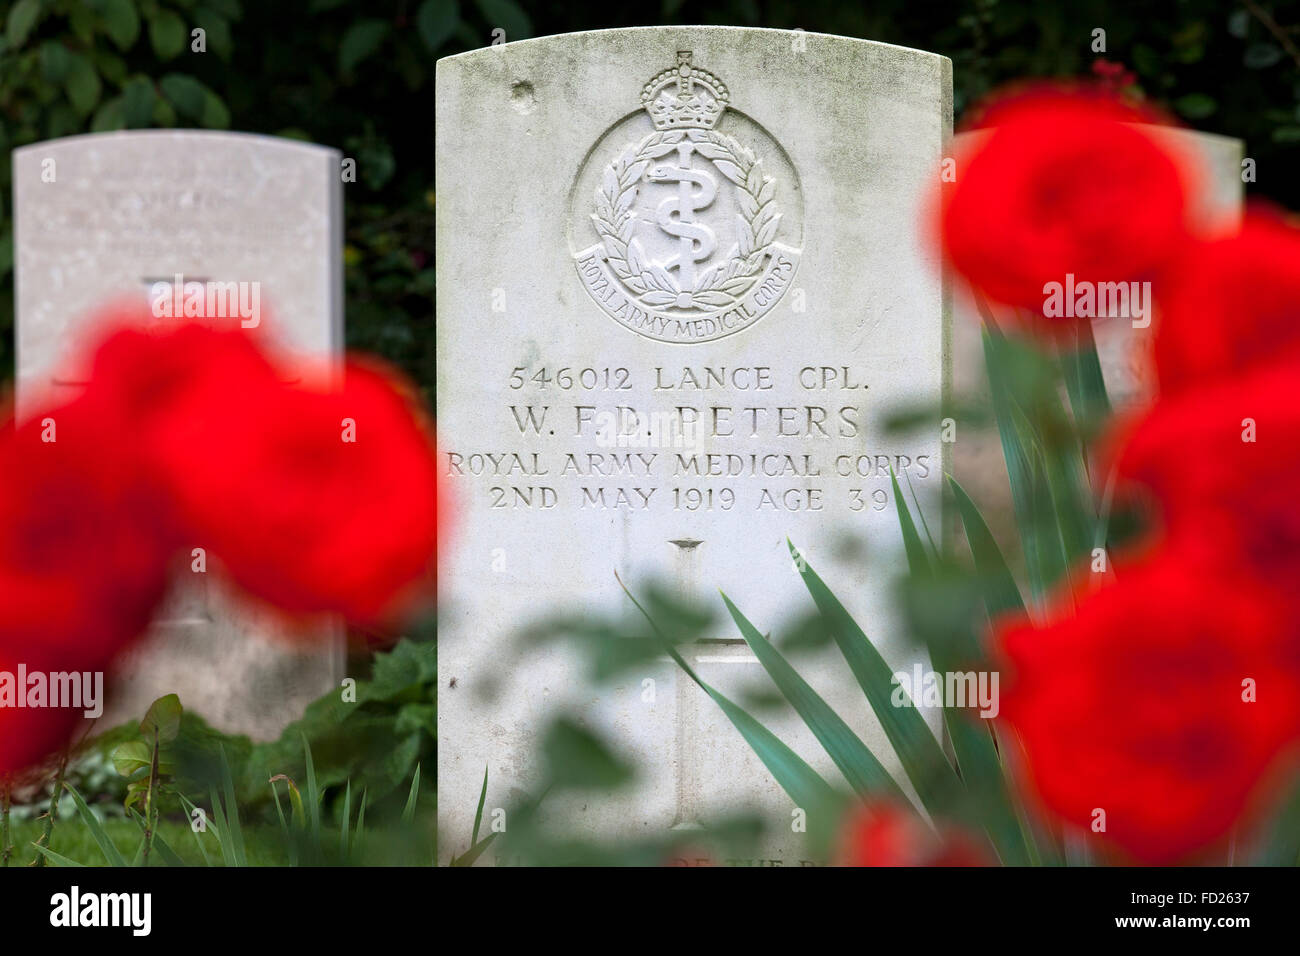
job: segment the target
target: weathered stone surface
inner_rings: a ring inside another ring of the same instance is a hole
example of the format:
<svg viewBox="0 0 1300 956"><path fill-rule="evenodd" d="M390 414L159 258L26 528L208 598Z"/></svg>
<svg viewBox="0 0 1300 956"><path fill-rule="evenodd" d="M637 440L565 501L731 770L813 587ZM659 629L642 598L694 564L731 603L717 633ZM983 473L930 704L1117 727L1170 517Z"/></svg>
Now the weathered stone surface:
<svg viewBox="0 0 1300 956"><path fill-rule="evenodd" d="M260 288L262 316L282 342L300 352L319 356L342 349L341 186L337 151L281 139L233 133L153 131L87 135L36 144L14 151L18 403L73 394L80 385L65 362L89 334L84 325L95 308L120 295L148 296L154 283L182 274L186 281L257 282ZM183 588L162 616L151 638L126 661L104 724L141 714L154 697L171 692L224 729L270 738L334 683L341 664L342 643L334 636L315 651L295 650L273 640L273 625L236 608L213 581L210 587Z"/></svg>
<svg viewBox="0 0 1300 956"><path fill-rule="evenodd" d="M761 630L775 630L813 607L785 548L787 535L845 603L894 666L909 667L916 654L903 640L890 586L903 561L888 466L932 506L945 459L937 426L905 436L885 432L883 418L900 407L937 409L945 380L945 289L919 228L924 191L936 183L951 124L951 63L934 54L832 36L734 28L646 28L574 34L513 43L438 61L437 85L438 423L457 521L440 579L439 804L446 856L465 849L485 766L490 769L489 809L540 779L534 749L551 707L564 703L640 761L642 784L630 794L548 799L548 809L597 833L689 828L726 807L757 806L773 830L764 858L794 865L803 858L802 840L790 832L792 805L720 710L665 659L603 688L589 687L575 658L559 649L519 653L518 631L557 607L602 615L629 607L617 581L657 577L715 604L721 587ZM807 677L892 768L898 764L841 658L832 654L797 660ZM733 698L766 680L729 620L710 643L687 649L702 677ZM768 724L833 781L844 783L797 717L777 715Z"/></svg>

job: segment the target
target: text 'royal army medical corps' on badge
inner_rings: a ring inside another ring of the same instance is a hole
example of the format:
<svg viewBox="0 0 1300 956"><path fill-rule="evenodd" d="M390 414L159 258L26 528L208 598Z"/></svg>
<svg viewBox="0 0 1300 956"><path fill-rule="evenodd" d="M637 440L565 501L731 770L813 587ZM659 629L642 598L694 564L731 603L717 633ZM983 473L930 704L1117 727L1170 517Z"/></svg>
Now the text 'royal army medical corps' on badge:
<svg viewBox="0 0 1300 956"><path fill-rule="evenodd" d="M692 52L678 52L676 67L664 71L645 84L641 96L644 113L632 113L609 130L593 150L575 186L570 226L577 272L590 295L605 312L627 328L649 338L672 343L704 343L745 329L774 307L793 282L802 244L802 200L795 171L786 153L757 122L732 107L730 91L716 75L692 65Z"/></svg>

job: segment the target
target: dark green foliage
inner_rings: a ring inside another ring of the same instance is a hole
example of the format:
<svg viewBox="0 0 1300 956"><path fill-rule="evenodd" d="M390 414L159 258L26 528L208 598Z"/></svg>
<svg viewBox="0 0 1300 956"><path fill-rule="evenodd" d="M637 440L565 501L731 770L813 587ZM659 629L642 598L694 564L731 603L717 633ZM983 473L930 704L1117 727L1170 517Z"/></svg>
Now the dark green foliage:
<svg viewBox="0 0 1300 956"><path fill-rule="evenodd" d="M720 23L844 34L941 52L953 59L957 117L973 102L1002 83L1026 77L1084 75L1094 62L1093 29L1106 30L1106 59L1130 68L1144 93L1197 127L1243 138L1258 167L1257 191L1294 207L1300 203L1300 188L1288 174L1300 139L1300 77L1294 40L1300 3L1257 4L1264 17L1237 4L1204 0L1046 4L1032 0L886 0L857 4L834 0L667 0L655 8L549 0L300 0L0 0L0 381L12 376L13 275L10 149L43 139L101 130L150 127L225 128L299 138L337 147L356 162L356 181L346 184L346 309L349 344L393 359L428 390L433 386L434 201L433 134L435 58L505 40L594 28L665 23ZM204 29L207 51L194 53L193 29Z"/></svg>
<svg viewBox="0 0 1300 956"><path fill-rule="evenodd" d="M224 747L231 768L237 804L247 820L260 813L266 822L276 819L269 779L282 773L302 785L307 778L303 742L310 744L316 782L328 802L343 800L349 780L355 797L365 790L370 811L401 810L417 765L424 765L425 790L432 794L436 748L436 648L432 642L402 641L389 652L375 655L372 679L356 683L356 703L344 701L342 689L331 691L308 706L301 719L289 725L275 742L253 743L246 737L221 734L194 715L186 713L176 746L178 789L188 793L205 793L221 780L220 748Z"/></svg>

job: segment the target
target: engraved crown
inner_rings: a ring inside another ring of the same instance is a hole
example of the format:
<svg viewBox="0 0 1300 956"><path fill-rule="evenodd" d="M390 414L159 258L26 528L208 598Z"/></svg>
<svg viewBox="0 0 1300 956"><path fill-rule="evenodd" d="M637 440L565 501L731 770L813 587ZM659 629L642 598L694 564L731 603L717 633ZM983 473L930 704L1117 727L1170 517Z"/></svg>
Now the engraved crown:
<svg viewBox="0 0 1300 956"><path fill-rule="evenodd" d="M714 74L691 65L692 51L678 51L677 66L661 72L644 86L641 96L642 105L649 114L657 130L696 128L712 129L728 105L729 93L726 87Z"/></svg>

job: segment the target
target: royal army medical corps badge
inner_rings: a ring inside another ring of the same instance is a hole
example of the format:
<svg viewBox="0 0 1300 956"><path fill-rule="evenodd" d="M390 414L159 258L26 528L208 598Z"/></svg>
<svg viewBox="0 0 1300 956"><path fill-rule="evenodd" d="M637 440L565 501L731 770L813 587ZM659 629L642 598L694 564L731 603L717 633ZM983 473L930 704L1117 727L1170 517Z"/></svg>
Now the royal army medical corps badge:
<svg viewBox="0 0 1300 956"><path fill-rule="evenodd" d="M673 343L704 343L745 329L774 307L793 283L802 241L802 202L792 164L778 144L754 121L731 108L731 93L716 75L692 65L692 52L678 52L676 67L664 71L645 84L640 97L644 110L615 125L592 152L575 189L570 227L579 278L597 304L620 324L646 337ZM653 130L627 141L652 123Z"/></svg>

